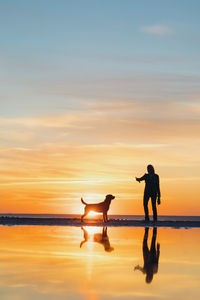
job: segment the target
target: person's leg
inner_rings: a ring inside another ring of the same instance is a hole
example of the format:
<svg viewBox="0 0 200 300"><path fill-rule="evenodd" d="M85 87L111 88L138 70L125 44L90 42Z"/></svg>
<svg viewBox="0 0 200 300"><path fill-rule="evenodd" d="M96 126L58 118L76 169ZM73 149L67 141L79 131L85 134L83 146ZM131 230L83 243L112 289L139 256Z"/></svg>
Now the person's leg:
<svg viewBox="0 0 200 300"><path fill-rule="evenodd" d="M156 251L155 243L156 243L157 232L157 228L155 226L153 229L153 233L152 238L150 251L153 253L157 252Z"/></svg>
<svg viewBox="0 0 200 300"><path fill-rule="evenodd" d="M160 251L160 245L161 244L157 243L157 252L156 249L156 243L157 231L157 227L154 227L153 231L153 235L152 238L150 251L151 253L151 259L153 268L153 272L154 274L158 272L158 263Z"/></svg>
<svg viewBox="0 0 200 300"><path fill-rule="evenodd" d="M149 221L149 214L148 207L149 195L145 193L144 194L143 203L145 215L145 221Z"/></svg>
<svg viewBox="0 0 200 300"><path fill-rule="evenodd" d="M145 231L143 241L143 244L145 240L146 242L148 239L149 227L145 227Z"/></svg>
<svg viewBox="0 0 200 300"><path fill-rule="evenodd" d="M143 252L144 266L146 265L148 261L149 251L147 242L148 238L149 229L147 226L145 229L145 232L143 240Z"/></svg>
<svg viewBox="0 0 200 300"><path fill-rule="evenodd" d="M156 200L156 195L151 195L152 208L153 212L153 220L156 221L157 221L157 215Z"/></svg>

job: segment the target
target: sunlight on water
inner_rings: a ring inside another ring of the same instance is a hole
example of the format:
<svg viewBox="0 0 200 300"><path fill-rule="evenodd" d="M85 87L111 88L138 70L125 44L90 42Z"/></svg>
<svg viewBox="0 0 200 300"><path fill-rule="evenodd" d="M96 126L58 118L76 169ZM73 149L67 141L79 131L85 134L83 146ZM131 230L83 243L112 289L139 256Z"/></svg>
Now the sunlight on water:
<svg viewBox="0 0 200 300"><path fill-rule="evenodd" d="M1 238L0 251L0 282L1 300L16 299L62 300L66 299L81 300L105 300L116 299L120 300L143 299L199 299L200 295L199 287L200 277L200 260L199 256L200 250L200 229L175 229L161 228L155 229L135 228L77 227L31 226L5 227L1 226L0 231Z"/></svg>
<svg viewBox="0 0 200 300"><path fill-rule="evenodd" d="M85 226L80 229L84 230L84 228L87 232L89 236L90 237L91 237L96 233L99 231L99 227L91 226Z"/></svg>

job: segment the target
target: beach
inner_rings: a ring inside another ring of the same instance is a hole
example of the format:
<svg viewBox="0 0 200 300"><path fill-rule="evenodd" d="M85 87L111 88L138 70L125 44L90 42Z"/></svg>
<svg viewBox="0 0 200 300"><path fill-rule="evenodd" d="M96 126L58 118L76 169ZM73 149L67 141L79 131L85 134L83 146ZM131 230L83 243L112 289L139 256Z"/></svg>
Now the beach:
<svg viewBox="0 0 200 300"><path fill-rule="evenodd" d="M0 218L0 224L3 225L31 225L66 226L76 226L80 227L85 226L93 226L124 227L142 227L146 226L155 227L160 227L183 228L200 228L200 220L176 220L176 218L173 220L165 220L154 222L153 221L147 222L143 220L138 220L122 219L124 218L118 219L110 219L109 222L104 223L101 219L97 219L93 218L85 219L82 223L80 218L55 218L57 217L52 218L30 217L18 217L4 216Z"/></svg>
<svg viewBox="0 0 200 300"><path fill-rule="evenodd" d="M1 1L0 18L1 47L0 54L1 99L0 128L0 300L200 300L200 127L200 16L200 1L116 0L86 1L8 0Z"/></svg>

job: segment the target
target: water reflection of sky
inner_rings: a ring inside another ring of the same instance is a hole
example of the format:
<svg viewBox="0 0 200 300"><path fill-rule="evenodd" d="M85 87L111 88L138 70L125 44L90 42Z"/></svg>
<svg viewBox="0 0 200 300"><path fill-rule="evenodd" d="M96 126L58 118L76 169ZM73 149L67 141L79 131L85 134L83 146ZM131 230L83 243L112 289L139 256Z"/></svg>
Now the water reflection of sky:
<svg viewBox="0 0 200 300"><path fill-rule="evenodd" d="M1 238L0 247L0 285L1 299L17 300L32 299L75 299L94 300L121 299L126 300L133 299L199 299L200 265L200 229L170 229L158 228L157 233L151 227L148 232L143 228L94 228L33 226L26 226L22 227L0 227ZM146 284L147 271L134 270L137 265L144 269L144 257L150 261L150 268L155 271L150 284ZM153 253L153 265L151 265L152 254L151 246L156 233L155 248L160 244L160 256L156 267L156 257L157 253ZM148 247L149 255L145 256L144 245Z"/></svg>

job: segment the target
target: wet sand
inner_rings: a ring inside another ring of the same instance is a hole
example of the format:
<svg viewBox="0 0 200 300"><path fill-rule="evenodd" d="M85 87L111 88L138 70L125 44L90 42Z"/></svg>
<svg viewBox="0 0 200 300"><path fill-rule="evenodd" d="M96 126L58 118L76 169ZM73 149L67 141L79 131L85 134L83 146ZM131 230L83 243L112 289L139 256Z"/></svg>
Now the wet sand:
<svg viewBox="0 0 200 300"><path fill-rule="evenodd" d="M98 219L85 219L83 223L79 218L37 218L15 217L0 217L0 225L6 225L10 226L19 225L36 225L59 226L74 226L78 227L85 226L95 226L118 227L142 227L146 226L151 227L160 227L183 228L200 228L200 221L159 221L155 222L151 221L148 222L136 220L116 219L110 219L109 222L105 223Z"/></svg>
<svg viewBox="0 0 200 300"><path fill-rule="evenodd" d="M130 300L134 299L141 300L149 300L156 299L169 300L174 299L179 300L200 299L200 291L199 287L200 277L200 228L195 228L188 230L184 229L160 228L156 231L151 228L147 231L141 227L109 227L106 231L99 227L84 226L84 230L79 227L67 226L31 226L0 226L1 241L0 246L0 284L1 300L64 300L68 299L79 300ZM153 266L153 276L150 283L146 281L148 271L141 272L139 268L144 266L144 254L146 250L155 255L147 256L150 260L149 267ZM145 240L148 244L143 247ZM155 247L150 247L155 242ZM151 259L153 257L153 265Z"/></svg>

